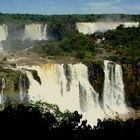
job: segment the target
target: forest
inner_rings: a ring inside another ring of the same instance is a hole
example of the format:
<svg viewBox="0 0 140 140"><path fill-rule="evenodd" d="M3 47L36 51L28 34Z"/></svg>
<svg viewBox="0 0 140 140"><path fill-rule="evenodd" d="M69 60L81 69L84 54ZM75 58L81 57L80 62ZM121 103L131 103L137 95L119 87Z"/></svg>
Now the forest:
<svg viewBox="0 0 140 140"><path fill-rule="evenodd" d="M110 119L98 120L97 124L96 126L92 126L87 123L87 120L80 120L82 119L82 115L81 115L76 111L72 113L71 113L67 111L63 113L60 111L56 105L52 105L45 103L38 102L35 104L31 103L27 105L19 104L11 104L4 106L6 107L1 107L0 116L1 121L2 119L1 126L1 133L6 132L11 133L9 132L14 132L18 134L19 135L11 135L12 138L17 138L20 134L24 138L31 136L33 138L40 137L38 138L53 139L59 139L78 140L82 140L98 138L103 138L101 137L107 138L111 137L122 138L131 137L135 138L139 138L140 136L140 119L129 119L125 121L122 120L118 118L114 119ZM9 136L5 136L6 138Z"/></svg>

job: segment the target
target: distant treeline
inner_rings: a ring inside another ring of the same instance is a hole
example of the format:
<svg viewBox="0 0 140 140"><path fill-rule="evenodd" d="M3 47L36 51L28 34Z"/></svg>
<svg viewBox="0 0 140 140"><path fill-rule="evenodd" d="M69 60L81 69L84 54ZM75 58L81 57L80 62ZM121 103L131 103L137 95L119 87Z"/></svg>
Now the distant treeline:
<svg viewBox="0 0 140 140"><path fill-rule="evenodd" d="M64 22L62 23L69 22L87 22L104 21L110 21L108 20L115 21L140 21L140 16L139 14L135 15L121 14L81 14L63 15L48 15L30 14L8 14L0 13L0 23L7 23L11 22L18 23L33 23L31 22L46 23L46 21L49 25L51 23L55 23Z"/></svg>

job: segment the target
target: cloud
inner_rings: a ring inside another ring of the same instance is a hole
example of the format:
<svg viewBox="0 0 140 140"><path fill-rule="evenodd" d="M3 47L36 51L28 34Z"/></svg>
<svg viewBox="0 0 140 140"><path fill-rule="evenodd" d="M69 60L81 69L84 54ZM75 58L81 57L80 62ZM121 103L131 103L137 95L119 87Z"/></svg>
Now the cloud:
<svg viewBox="0 0 140 140"><path fill-rule="evenodd" d="M125 2L125 4L123 0L115 0L113 1L107 1L101 2L97 1L99 2L94 2L84 3L84 7L85 11L95 13L140 13L140 3L136 4L138 5L134 4L130 4Z"/></svg>

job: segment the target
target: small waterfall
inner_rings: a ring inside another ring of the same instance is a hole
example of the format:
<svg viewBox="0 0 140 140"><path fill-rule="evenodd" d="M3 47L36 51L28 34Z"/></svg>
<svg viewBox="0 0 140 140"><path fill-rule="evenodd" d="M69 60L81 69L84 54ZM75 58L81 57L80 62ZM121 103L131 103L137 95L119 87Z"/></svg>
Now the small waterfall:
<svg viewBox="0 0 140 140"><path fill-rule="evenodd" d="M24 101L25 98L27 94L26 81L24 77L20 76L19 79L19 88L20 100L21 102Z"/></svg>
<svg viewBox="0 0 140 140"><path fill-rule="evenodd" d="M139 22L78 22L80 23L76 23L76 28L80 33L87 34L94 34L96 32L104 32L110 30L116 29L119 25L123 24L125 28L126 26L126 28L129 27L134 27L132 26L137 27L139 26Z"/></svg>
<svg viewBox="0 0 140 140"><path fill-rule="evenodd" d="M132 27L137 27L135 28L139 27L139 22L124 22L123 24L125 28Z"/></svg>
<svg viewBox="0 0 140 140"><path fill-rule="evenodd" d="M123 81L122 76L123 78L121 66L110 61L106 60L104 62L104 70L105 76L104 83L103 100L103 104L105 112L110 115L114 113L122 113L120 114L126 113L127 110L125 102L124 87Z"/></svg>
<svg viewBox="0 0 140 140"><path fill-rule="evenodd" d="M8 33L8 29L6 25L4 24L2 25L0 25L0 49L3 50L2 47L2 46L1 42L7 39Z"/></svg>
<svg viewBox="0 0 140 140"><path fill-rule="evenodd" d="M25 33L23 39L23 40L27 39L36 40L46 40L47 38L47 32L46 34L47 30L47 25L35 24L27 24L29 25L25 25Z"/></svg>
<svg viewBox="0 0 140 140"><path fill-rule="evenodd" d="M4 103L4 90L6 87L6 81L3 77L1 80L1 87L0 100L0 104Z"/></svg>
<svg viewBox="0 0 140 140"><path fill-rule="evenodd" d="M47 25L45 25L42 31L42 40L46 40L47 38Z"/></svg>

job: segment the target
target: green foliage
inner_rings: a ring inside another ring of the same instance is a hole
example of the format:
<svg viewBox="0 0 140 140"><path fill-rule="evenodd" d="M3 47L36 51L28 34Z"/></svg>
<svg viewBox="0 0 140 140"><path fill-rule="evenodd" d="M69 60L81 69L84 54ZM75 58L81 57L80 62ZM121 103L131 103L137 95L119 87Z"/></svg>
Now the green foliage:
<svg viewBox="0 0 140 140"><path fill-rule="evenodd" d="M39 22L44 22L48 21L50 23L57 21L59 24L59 19L61 22L61 20L65 22L69 21L71 23L76 22L74 21L81 22L92 22L102 19L102 20L108 18L113 20L114 21L118 20L118 19L122 20L131 19L134 21L140 21L139 18L140 20L140 15L135 15L119 14L83 14L79 15L81 14L65 15L47 15L31 14L6 14L0 13L0 19L1 23L8 22L9 24L9 21L16 23L22 22L22 23Z"/></svg>
<svg viewBox="0 0 140 140"><path fill-rule="evenodd" d="M6 94L12 94L10 93L14 94L15 91L20 90L18 89L19 87L19 77L21 76L25 78L26 82L26 86L28 89L29 85L29 82L27 76L19 71L14 70L10 69L7 68L7 69L0 66L0 90L1 88L1 79L4 78L6 82L6 86L5 91Z"/></svg>
<svg viewBox="0 0 140 140"><path fill-rule="evenodd" d="M130 28L126 28L121 25L115 30L111 30L104 33L105 39L106 39L105 44L109 44L105 46L110 46L109 50L119 50L117 51L121 53L119 54L118 52L117 56L111 56L110 59L117 61L117 59L121 61L123 63L131 64L135 62L140 56L140 27L136 28L134 27Z"/></svg>
<svg viewBox="0 0 140 140"><path fill-rule="evenodd" d="M129 56L123 56L121 59L121 63L126 64L134 64L136 61L135 57L134 57L130 55L131 56L127 55Z"/></svg>
<svg viewBox="0 0 140 140"><path fill-rule="evenodd" d="M116 62L120 59L119 58L118 56L110 56L109 59L110 60L114 62Z"/></svg>
<svg viewBox="0 0 140 140"><path fill-rule="evenodd" d="M116 30L111 30L105 33L104 35L107 41L109 41L109 42L113 47L124 48L134 48L132 49L137 48L137 49L139 48L140 38L140 28L134 28L136 27L128 28L124 28L123 26L119 26Z"/></svg>
<svg viewBox="0 0 140 140"><path fill-rule="evenodd" d="M140 137L139 135L140 127L140 119L128 119L124 121L118 118L114 119L106 119L102 120L98 119L97 125L93 127L92 127L88 124L86 120L80 121L82 117L77 111L68 114L62 121L58 121L54 115L49 110L45 112L41 112L38 105L41 103L38 104L34 105L36 104L26 105L20 104L8 105L0 111L0 119L2 120L1 124L2 130L1 128L1 133L5 133L5 127L8 128L6 131L9 134L12 130L17 133L22 135L25 130L26 134L21 137L27 137L26 135L30 136L31 134L32 138L34 138L38 137L42 139L45 138L57 139L78 140L82 140L98 138L102 138L102 137L106 138L110 137L110 134L118 138L127 137ZM15 139L16 135L14 135ZM11 134L10 137L12 136Z"/></svg>
<svg viewBox="0 0 140 140"><path fill-rule="evenodd" d="M91 60L93 58L96 45L95 44L94 40L93 40L86 36L85 35L74 32L71 38L66 37L64 38L60 41L53 41L51 40L47 41L45 45L39 48L35 48L37 49L36 51L41 54L52 55L56 56L59 55L69 55L74 56L79 59L84 60L84 59L88 60L87 59Z"/></svg>

